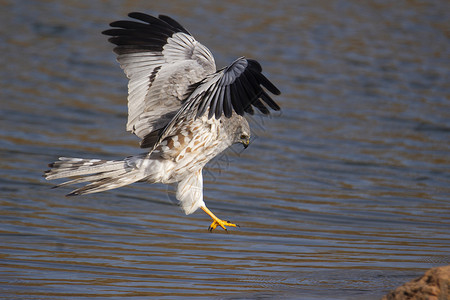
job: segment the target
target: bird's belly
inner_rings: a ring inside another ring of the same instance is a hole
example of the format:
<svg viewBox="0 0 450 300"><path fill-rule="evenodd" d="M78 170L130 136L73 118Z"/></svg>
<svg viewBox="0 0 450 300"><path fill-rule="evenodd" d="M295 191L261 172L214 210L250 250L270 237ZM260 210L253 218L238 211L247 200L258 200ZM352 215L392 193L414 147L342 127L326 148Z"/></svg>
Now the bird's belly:
<svg viewBox="0 0 450 300"><path fill-rule="evenodd" d="M219 153L224 151L215 145L211 147L204 147L204 149L200 149L194 153L186 153L182 157L178 156L175 160L170 161L167 165L162 183L171 183L178 182L202 168L212 159Z"/></svg>
<svg viewBox="0 0 450 300"><path fill-rule="evenodd" d="M159 146L155 150L153 155L164 161L164 174L161 178L160 182L165 183L172 183L181 181L201 169L212 159L228 147L230 144L229 140L224 138L220 121L213 118L209 119L205 116L180 128L172 135L163 140Z"/></svg>

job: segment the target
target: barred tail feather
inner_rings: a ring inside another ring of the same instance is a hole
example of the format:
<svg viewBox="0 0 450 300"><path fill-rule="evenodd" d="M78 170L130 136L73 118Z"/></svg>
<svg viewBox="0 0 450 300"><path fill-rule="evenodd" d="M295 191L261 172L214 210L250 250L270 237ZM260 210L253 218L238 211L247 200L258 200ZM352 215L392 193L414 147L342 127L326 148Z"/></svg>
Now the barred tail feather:
<svg viewBox="0 0 450 300"><path fill-rule="evenodd" d="M108 161L97 159L92 159L70 158L62 157L57 161L48 165L51 169L45 172L44 177L49 180L64 178L74 178L57 185L54 188L74 184L91 182L85 186L77 189L68 194L67 196L95 193L120 187L142 180L145 176L137 166L137 162L142 158L138 156L134 156L121 160Z"/></svg>
<svg viewBox="0 0 450 300"><path fill-rule="evenodd" d="M45 179L50 180L70 177L81 176L91 174L116 170L124 169L125 161L109 161L97 159L90 159L74 158L60 157L59 160L48 165L51 169L45 172Z"/></svg>

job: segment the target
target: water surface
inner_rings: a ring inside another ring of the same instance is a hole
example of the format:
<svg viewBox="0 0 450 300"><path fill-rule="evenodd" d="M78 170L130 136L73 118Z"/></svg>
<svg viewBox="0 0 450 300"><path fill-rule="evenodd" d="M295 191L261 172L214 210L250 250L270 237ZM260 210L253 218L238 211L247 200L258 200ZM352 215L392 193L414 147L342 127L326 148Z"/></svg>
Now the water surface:
<svg viewBox="0 0 450 300"><path fill-rule="evenodd" d="M132 298L215 297L223 299L274 298L331 299L377 299L392 288L422 274L429 267L450 264L450 118L448 2L380 1L370 4L353 1L238 1L228 2L186 1L2 1L0 39L1 60L0 161L0 293L7 298ZM266 75L284 92L277 99L283 110L270 118L252 117L254 139L246 151L236 146L209 164L205 172L205 202L218 216L241 224L237 230L208 232L209 218L201 212L185 217L164 185L139 184L98 194L66 198L69 188L54 189L41 176L47 165L59 156L116 159L140 152L137 138L126 132L126 81L104 36L99 33L112 21L123 17L132 10L173 16L214 53L219 68L243 55L260 60Z"/></svg>

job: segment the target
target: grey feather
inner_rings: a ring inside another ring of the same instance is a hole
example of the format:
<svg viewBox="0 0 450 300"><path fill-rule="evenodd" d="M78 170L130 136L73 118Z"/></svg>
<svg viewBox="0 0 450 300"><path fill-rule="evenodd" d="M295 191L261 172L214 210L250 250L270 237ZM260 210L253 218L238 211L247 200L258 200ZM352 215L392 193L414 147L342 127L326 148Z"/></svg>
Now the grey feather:
<svg viewBox="0 0 450 300"><path fill-rule="evenodd" d="M161 16L157 18L141 13L130 13L129 16L142 22L130 21L118 21L110 24L117 29L106 30L104 34L114 36L110 41L117 45L115 51L119 54L117 58L126 75L129 79L128 112L127 130L132 132L143 139L148 135L166 126L170 119L163 117L172 112L172 116L179 110L185 97L186 92L191 85L201 80L207 75L216 71L214 59L210 51L204 46L198 42L177 22L166 16ZM145 36L156 36L159 38L145 38Z"/></svg>

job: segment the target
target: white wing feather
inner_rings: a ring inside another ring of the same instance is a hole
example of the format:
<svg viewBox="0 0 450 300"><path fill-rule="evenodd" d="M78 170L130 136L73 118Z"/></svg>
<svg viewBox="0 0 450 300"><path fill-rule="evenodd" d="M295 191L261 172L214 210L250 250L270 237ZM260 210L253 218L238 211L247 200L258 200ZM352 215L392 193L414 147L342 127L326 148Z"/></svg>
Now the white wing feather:
<svg viewBox="0 0 450 300"><path fill-rule="evenodd" d="M159 17L159 19L139 13L130 13L131 17L145 22L125 21L112 22L111 26L116 28L105 31L105 34L113 36L110 41L117 45L115 52L119 54L117 59L129 80L128 89L128 120L126 128L142 139L149 134L163 128L177 112L186 96L189 86L200 81L208 75L216 71L215 61L210 51L188 34L186 30L172 20L168 23L168 17ZM174 28L174 24L179 26Z"/></svg>

